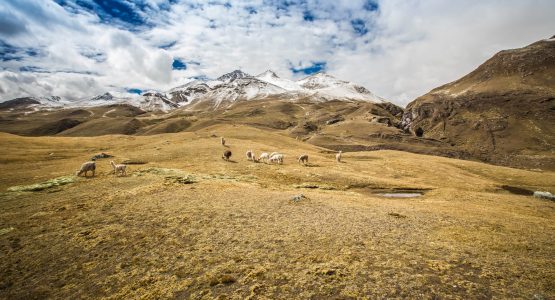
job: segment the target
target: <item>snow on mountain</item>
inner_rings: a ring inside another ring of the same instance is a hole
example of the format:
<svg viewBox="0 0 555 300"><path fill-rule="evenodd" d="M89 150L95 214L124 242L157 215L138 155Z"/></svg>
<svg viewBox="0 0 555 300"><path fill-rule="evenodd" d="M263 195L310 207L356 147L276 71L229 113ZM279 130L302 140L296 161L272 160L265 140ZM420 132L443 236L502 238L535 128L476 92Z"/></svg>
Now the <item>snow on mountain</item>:
<svg viewBox="0 0 555 300"><path fill-rule="evenodd" d="M344 100L358 100L374 102L385 102L386 100L375 95L363 87L347 81L339 80L329 74L321 73L316 74L297 81L297 82L304 90L310 90L315 92L314 96L320 97L326 100L331 100L335 99Z"/></svg>
<svg viewBox="0 0 555 300"><path fill-rule="evenodd" d="M299 91L302 89L298 83L294 81L280 78L276 73L271 70L268 70L263 73L256 76L257 79L270 83L274 85L282 88L288 91Z"/></svg>
<svg viewBox="0 0 555 300"><path fill-rule="evenodd" d="M171 89L165 92L149 91L139 95L121 94L109 92L90 98L73 101L64 101L58 97L28 97L41 104L29 104L33 107L42 108L69 107L86 107L119 104L129 104L147 111L169 111L173 109L203 102L214 108L224 105L230 105L237 101L259 100L274 96L280 99L287 99L291 101L308 98L314 101L345 100L357 100L375 102L384 102L385 100L375 95L363 87L350 82L337 79L329 74L319 73L297 81L281 78L274 72L269 70L254 77L237 69L219 77L215 80L195 80L188 83Z"/></svg>
<svg viewBox="0 0 555 300"><path fill-rule="evenodd" d="M338 100L357 100L375 102L384 102L385 100L375 95L363 87L347 81L339 80L329 74L321 73L316 74L297 81L294 81L280 78L273 71L269 70L255 77L261 80L280 87L288 91L286 95L288 99L293 99L301 97L310 97L317 101Z"/></svg>
<svg viewBox="0 0 555 300"><path fill-rule="evenodd" d="M223 75L218 78L217 77L217 81L227 83L237 79L252 77L252 76L239 70L235 70L231 72Z"/></svg>
<svg viewBox="0 0 555 300"><path fill-rule="evenodd" d="M150 92L143 93L141 97L137 98L139 103L138 107L146 111L154 111L159 110L164 111L168 111L180 107L176 103L169 99L165 94L153 91L148 91Z"/></svg>
<svg viewBox="0 0 555 300"><path fill-rule="evenodd" d="M214 87L211 91L204 95L203 99L214 101L214 107L218 107L225 102L233 102L243 100L250 100L261 99L286 92L284 89L269 83L265 82L253 77L240 77L231 80L223 84Z"/></svg>
<svg viewBox="0 0 555 300"><path fill-rule="evenodd" d="M167 93L171 100L182 106L203 101L210 101L214 108L218 107L224 103L232 103L236 101L259 99L283 93L287 90L268 82L264 81L238 70L234 71L223 75L216 80L203 81L201 80L196 80L181 86L172 89Z"/></svg>
<svg viewBox="0 0 555 300"><path fill-rule="evenodd" d="M91 101L109 101L114 99L115 98L111 93L107 92L105 94L99 95L94 97L89 100Z"/></svg>
<svg viewBox="0 0 555 300"><path fill-rule="evenodd" d="M34 111L41 109L52 109L61 108L69 104L69 102L62 99L58 96L49 96L47 97L26 97L16 98L11 100L5 101L0 103L0 109L6 109L11 110L18 109L22 109Z"/></svg>
<svg viewBox="0 0 555 300"><path fill-rule="evenodd" d="M109 92L87 99L82 99L78 101L71 102L66 106L75 107L90 107L111 105L120 104L128 104L142 109L146 111L154 111L158 110L166 112L178 107L178 105L169 99L165 94L154 91L149 91L139 95L135 95L111 93Z"/></svg>
<svg viewBox="0 0 555 300"><path fill-rule="evenodd" d="M216 86L223 83L219 81L204 81L196 80L191 82L184 85L173 88L166 93L168 98L177 104L181 106L189 104L194 101L200 98L206 94L210 91Z"/></svg>

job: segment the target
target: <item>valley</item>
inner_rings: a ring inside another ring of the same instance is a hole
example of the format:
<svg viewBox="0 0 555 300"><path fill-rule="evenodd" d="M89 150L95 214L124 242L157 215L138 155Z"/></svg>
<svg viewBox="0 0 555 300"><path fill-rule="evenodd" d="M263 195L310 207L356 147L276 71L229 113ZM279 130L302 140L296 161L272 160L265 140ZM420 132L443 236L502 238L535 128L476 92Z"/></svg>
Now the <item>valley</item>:
<svg viewBox="0 0 555 300"><path fill-rule="evenodd" d="M193 131L142 136L112 135L89 137L23 137L1 133L0 190L0 248L4 256L0 264L0 297L13 299L106 297L111 299L128 298L237 298L373 298L402 297L509 298L554 297L553 242L555 202L512 193L505 186L532 191L538 190L555 192L555 174L550 171L528 171L454 159L387 150L343 153L342 163L335 162L333 151L300 141L280 131L243 125L216 124ZM81 163L100 151L111 154L114 158L98 159L96 177L76 177L72 175ZM251 149L256 153L278 151L285 155L284 165L255 163L246 160L244 152ZM128 176L117 177L111 173L110 160L142 162L128 165ZM397 191L420 191L424 195L414 198L388 198L380 194ZM309 154L309 166L301 166L295 158L302 153ZM224 149L232 150L231 162L219 158ZM227 148L220 145L219 136L225 136ZM40 189L28 185L42 182ZM59 177L60 184L48 184Z"/></svg>

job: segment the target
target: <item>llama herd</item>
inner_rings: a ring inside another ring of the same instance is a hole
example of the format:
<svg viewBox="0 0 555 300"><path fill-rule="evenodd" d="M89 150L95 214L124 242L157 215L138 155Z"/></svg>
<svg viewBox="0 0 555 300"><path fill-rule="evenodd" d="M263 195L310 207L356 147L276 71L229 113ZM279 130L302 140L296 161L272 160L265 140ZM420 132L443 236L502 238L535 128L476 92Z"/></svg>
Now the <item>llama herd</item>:
<svg viewBox="0 0 555 300"><path fill-rule="evenodd" d="M278 152L274 152L270 153L265 152L261 153L259 157L257 158L253 150L248 150L246 153L246 157L248 161L251 161L257 163L261 162L269 164L269 163L276 164L283 164L284 159L284 155ZM302 154L297 159L299 163L306 166L308 163L309 158L307 154ZM221 158L228 162L232 154L230 150L225 150ZM341 162L342 151L339 151L335 157L337 162ZM221 136L221 142L222 146L227 147L225 143L225 138Z"/></svg>
<svg viewBox="0 0 555 300"><path fill-rule="evenodd" d="M86 162L82 164L80 168L76 173L77 174L74 175L79 176L83 174L86 178L88 171L92 172L92 177L96 176L95 175L96 167L96 159L94 158L90 161ZM127 175L126 171L127 165L123 164L115 164L114 161L110 161L110 163L113 169L113 173L117 175L118 176L125 176Z"/></svg>
<svg viewBox="0 0 555 300"><path fill-rule="evenodd" d="M257 158L253 150L248 150L246 153L247 160L257 163L262 162L268 164L283 164L284 160L284 155L277 152L268 153L264 152ZM81 165L80 169L76 171L76 176L80 176L83 175L87 177L88 172L92 172L92 176L95 177L96 165L96 159L94 158L90 161L86 162ZM109 162L113 170L113 174L117 176L127 176L126 170L127 166L124 164L115 164L113 160ZM307 154L302 154L297 159L299 163L305 166L308 165L309 158ZM229 161L232 155L231 150L225 150L222 155L222 159ZM337 162L341 162L342 151L339 151L335 157ZM220 141L222 146L227 147L225 138L221 137Z"/></svg>

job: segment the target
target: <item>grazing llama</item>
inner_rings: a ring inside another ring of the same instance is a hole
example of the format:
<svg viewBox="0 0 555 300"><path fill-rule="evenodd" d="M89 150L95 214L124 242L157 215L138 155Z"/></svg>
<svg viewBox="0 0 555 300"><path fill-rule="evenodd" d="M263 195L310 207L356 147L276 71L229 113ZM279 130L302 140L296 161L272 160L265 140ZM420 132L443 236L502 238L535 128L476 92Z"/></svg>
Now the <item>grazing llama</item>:
<svg viewBox="0 0 555 300"><path fill-rule="evenodd" d="M248 150L246 153L247 160L252 161L256 161L254 152L252 150Z"/></svg>
<svg viewBox="0 0 555 300"><path fill-rule="evenodd" d="M308 155L306 154L301 155L298 159L299 163L304 164L302 165L306 165L308 162Z"/></svg>
<svg viewBox="0 0 555 300"><path fill-rule="evenodd" d="M126 176L126 165L124 164L115 164L114 161L110 161L110 163L113 169L114 173L115 174L119 176L120 175Z"/></svg>
<svg viewBox="0 0 555 300"><path fill-rule="evenodd" d="M222 156L222 160L223 159L227 161L229 161L229 159L232 155L232 152L230 150L226 150L226 152L225 150Z"/></svg>
<svg viewBox="0 0 555 300"><path fill-rule="evenodd" d="M92 175L94 178L95 174L96 165L95 161L89 161L84 163L83 163L80 169L76 172L76 176L79 176L84 173L84 176L87 177L87 173L88 171L92 171Z"/></svg>

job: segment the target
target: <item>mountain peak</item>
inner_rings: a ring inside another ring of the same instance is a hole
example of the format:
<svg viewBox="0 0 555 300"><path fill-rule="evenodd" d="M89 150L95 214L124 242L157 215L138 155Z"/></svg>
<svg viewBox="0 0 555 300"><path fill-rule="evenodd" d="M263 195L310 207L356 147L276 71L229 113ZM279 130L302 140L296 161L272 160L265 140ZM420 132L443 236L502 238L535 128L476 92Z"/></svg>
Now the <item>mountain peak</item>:
<svg viewBox="0 0 555 300"><path fill-rule="evenodd" d="M231 72L223 75L217 78L218 81L222 81L224 82L231 81L242 78L248 77L252 77L252 76L240 70L235 70Z"/></svg>
<svg viewBox="0 0 555 300"><path fill-rule="evenodd" d="M306 78L316 77L316 78L320 77L321 78L334 78L335 80L335 77L323 71L319 71L321 72L318 72L307 77Z"/></svg>
<svg viewBox="0 0 555 300"><path fill-rule="evenodd" d="M104 94L93 97L91 100L112 100L114 98L112 94L108 92L104 93Z"/></svg>
<svg viewBox="0 0 555 300"><path fill-rule="evenodd" d="M279 78L279 77L273 70L269 69L255 77L259 78L263 77L266 78Z"/></svg>

